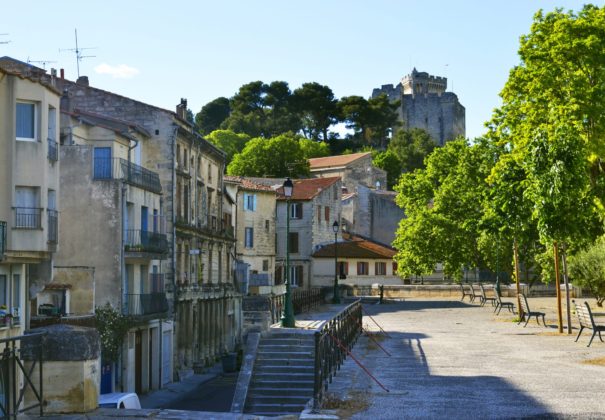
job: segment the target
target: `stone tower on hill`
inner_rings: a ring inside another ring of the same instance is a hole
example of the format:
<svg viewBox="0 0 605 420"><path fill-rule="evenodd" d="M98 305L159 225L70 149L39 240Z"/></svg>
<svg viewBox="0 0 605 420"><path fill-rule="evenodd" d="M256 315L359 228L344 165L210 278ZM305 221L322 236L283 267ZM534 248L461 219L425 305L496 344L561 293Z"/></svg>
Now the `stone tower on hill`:
<svg viewBox="0 0 605 420"><path fill-rule="evenodd" d="M385 93L391 101L400 101L400 106L398 110L399 116L405 129L420 128L428 132L438 145L443 145L459 136L465 136L465 108L460 103L456 94L452 92L446 92L447 84L447 79L443 77L432 76L425 72L419 72L414 68L411 74L404 76L399 84L395 86L391 84L374 89L372 93L373 98Z"/></svg>

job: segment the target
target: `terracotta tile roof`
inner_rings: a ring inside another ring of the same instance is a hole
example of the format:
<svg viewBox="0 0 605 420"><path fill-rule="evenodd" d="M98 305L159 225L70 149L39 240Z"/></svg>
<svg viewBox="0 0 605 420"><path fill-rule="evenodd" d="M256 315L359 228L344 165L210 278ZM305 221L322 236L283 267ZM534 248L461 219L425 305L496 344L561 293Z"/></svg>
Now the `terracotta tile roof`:
<svg viewBox="0 0 605 420"><path fill-rule="evenodd" d="M299 179L293 180L294 187L293 188L293 194L290 200L311 200L322 191L331 186L340 180L340 177L324 177L326 178L321 178ZM285 196L283 194L283 187L280 186L277 191L278 193L278 200L286 200Z"/></svg>
<svg viewBox="0 0 605 420"><path fill-rule="evenodd" d="M384 259L392 259L396 252L394 249L366 239L362 239L358 237L352 237L352 240L347 240L338 243L337 257L350 258ZM335 254L335 247L333 243L324 246L314 253L312 257L319 258L334 258Z"/></svg>
<svg viewBox="0 0 605 420"><path fill-rule="evenodd" d="M239 176L224 176L224 181L239 184L241 189L256 191L274 192L275 190L270 187L270 186L257 182L253 179Z"/></svg>
<svg viewBox="0 0 605 420"><path fill-rule="evenodd" d="M310 169L314 170L333 167L342 167L347 165L361 158L371 154L371 152L364 152L358 153L344 155L332 156L317 158L309 159Z"/></svg>

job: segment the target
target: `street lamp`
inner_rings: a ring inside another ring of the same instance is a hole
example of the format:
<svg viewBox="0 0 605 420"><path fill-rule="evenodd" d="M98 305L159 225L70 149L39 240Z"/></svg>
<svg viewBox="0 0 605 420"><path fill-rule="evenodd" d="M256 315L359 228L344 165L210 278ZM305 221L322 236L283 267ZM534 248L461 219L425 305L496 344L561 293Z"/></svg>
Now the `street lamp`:
<svg viewBox="0 0 605 420"><path fill-rule="evenodd" d="M337 236L339 228L339 225L338 221L334 221L332 228L335 236L334 243L335 247L334 248L335 255L334 259L335 267L334 283L333 296L332 303L337 304L341 303L338 284L338 272L337 249Z"/></svg>
<svg viewBox="0 0 605 420"><path fill-rule="evenodd" d="M290 209L290 201L293 191L293 181L288 177L283 184L283 192L286 198L287 209L286 213L286 255L285 278L286 292L283 313L281 319L281 327L294 328L295 326L295 321L292 302L289 273L290 269L289 264L289 231Z"/></svg>

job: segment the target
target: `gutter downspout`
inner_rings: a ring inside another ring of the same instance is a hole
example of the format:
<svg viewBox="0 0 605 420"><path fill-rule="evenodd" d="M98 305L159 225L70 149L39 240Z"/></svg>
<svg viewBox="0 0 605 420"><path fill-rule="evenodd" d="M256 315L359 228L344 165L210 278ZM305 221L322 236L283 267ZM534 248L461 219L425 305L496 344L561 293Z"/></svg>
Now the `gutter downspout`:
<svg viewBox="0 0 605 420"><path fill-rule="evenodd" d="M173 304L172 317L174 321L176 317L175 311L177 301L176 280L176 216L175 211L176 189L176 176L175 172L176 154L176 147L178 130L179 126L175 124L173 133L171 139L171 160L170 164L171 172L171 212L172 234L172 250L171 254L172 262L172 278Z"/></svg>

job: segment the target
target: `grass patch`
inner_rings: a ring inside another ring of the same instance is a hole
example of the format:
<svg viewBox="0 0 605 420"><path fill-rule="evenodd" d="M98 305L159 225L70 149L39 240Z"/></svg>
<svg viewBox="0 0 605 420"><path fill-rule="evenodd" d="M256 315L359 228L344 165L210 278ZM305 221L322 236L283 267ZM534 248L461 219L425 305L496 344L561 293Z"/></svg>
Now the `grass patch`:
<svg viewBox="0 0 605 420"><path fill-rule="evenodd" d="M358 412L365 411L369 406L368 397L366 393L355 391L353 392L349 392L345 398L340 398L334 394L329 393L325 395L322 404L322 408L325 409L336 410L339 417L344 418L349 418Z"/></svg>
<svg viewBox="0 0 605 420"><path fill-rule="evenodd" d="M605 366L605 357L600 357L602 358L588 359L581 362L583 364Z"/></svg>

